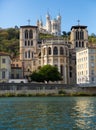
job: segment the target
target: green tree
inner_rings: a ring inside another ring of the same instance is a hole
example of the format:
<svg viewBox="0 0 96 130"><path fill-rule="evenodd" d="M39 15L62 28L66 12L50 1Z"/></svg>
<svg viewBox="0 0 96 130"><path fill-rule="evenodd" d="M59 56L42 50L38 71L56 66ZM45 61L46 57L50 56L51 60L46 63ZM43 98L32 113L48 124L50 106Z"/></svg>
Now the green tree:
<svg viewBox="0 0 96 130"><path fill-rule="evenodd" d="M62 80L62 79L57 67L49 65L44 65L46 66L41 67L39 71L37 72L33 72L30 76L31 80L34 81L41 82L48 81L46 82L53 81L57 81Z"/></svg>

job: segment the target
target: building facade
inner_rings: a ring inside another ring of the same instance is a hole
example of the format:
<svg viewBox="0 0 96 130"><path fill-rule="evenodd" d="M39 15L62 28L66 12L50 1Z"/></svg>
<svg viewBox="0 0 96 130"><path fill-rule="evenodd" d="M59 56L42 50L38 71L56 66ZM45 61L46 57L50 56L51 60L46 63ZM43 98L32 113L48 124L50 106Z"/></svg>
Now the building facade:
<svg viewBox="0 0 96 130"><path fill-rule="evenodd" d="M38 44L37 46L38 40L38 30L37 26L32 26L29 25L25 26L21 26L20 29L20 61L22 62L23 74L25 76L31 74L29 73L37 69L37 66L35 65L37 61L36 58L37 60L37 56Z"/></svg>
<svg viewBox="0 0 96 130"><path fill-rule="evenodd" d="M63 83L68 84L69 82L68 78L69 76L69 50L67 44L63 41L65 40L58 40L60 41L56 40L47 40L43 42L41 48L41 66L43 66L49 64L57 67L62 76L63 80Z"/></svg>
<svg viewBox="0 0 96 130"><path fill-rule="evenodd" d="M49 16L49 13L47 13L46 18L46 24L44 27L42 20L37 20L37 24L39 31L39 32L44 33L46 33L56 35L58 36L61 35L61 18L60 14L56 17L58 18L54 18L52 21L50 14Z"/></svg>
<svg viewBox="0 0 96 130"><path fill-rule="evenodd" d="M95 47L91 47L89 48L85 48L77 51L76 54L76 62L77 66L76 68L77 78L77 82L78 84L83 83L96 83L96 49Z"/></svg>
<svg viewBox="0 0 96 130"><path fill-rule="evenodd" d="M9 54L4 52L0 52L0 82L8 82L9 78L10 80L11 70L11 59Z"/></svg>
<svg viewBox="0 0 96 130"><path fill-rule="evenodd" d="M75 48L76 50L82 48L84 48L88 46L88 35L87 26L77 25L76 26L72 26L71 29L70 41L72 44L72 48Z"/></svg>
<svg viewBox="0 0 96 130"><path fill-rule="evenodd" d="M39 39L38 34L40 33L40 29L41 27L26 25L28 26L21 26L20 29L20 61L22 65L23 75L23 77L25 77L32 73L32 72L36 70L42 66L49 64L57 67L62 76L63 80L63 83L68 84L75 84L76 82L76 76L78 76L76 72L76 52L80 50L81 49L87 49L88 43L88 35L87 26L76 25L71 27L71 36L70 41L66 41L57 37L57 39L52 39L48 40L46 39L41 41L40 45L38 41ZM50 28L47 26L47 31L51 32L51 26ZM50 19L49 14L47 16L47 20ZM46 26L48 23L48 20L47 22ZM57 34L59 34L58 32ZM39 26L39 23L38 24Z"/></svg>

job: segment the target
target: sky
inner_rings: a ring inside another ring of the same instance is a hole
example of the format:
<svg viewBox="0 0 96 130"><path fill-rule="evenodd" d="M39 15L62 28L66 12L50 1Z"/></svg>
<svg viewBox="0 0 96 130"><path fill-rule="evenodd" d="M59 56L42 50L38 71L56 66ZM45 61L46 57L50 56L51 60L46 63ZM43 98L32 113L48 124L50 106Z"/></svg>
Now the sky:
<svg viewBox="0 0 96 130"><path fill-rule="evenodd" d="M62 18L61 25L61 31L64 31L69 32L72 26L76 25L79 23L76 21L80 20L80 25L84 25L87 26L88 32L89 36L90 35L93 33L95 33L96 35L96 0L0 0L0 27L2 28L6 28L15 27L16 25L19 27L24 25L28 25L28 19L30 19L30 25L35 26L36 26L37 19L42 19L44 26L46 22L46 15L48 11L52 19L56 18L59 12Z"/></svg>

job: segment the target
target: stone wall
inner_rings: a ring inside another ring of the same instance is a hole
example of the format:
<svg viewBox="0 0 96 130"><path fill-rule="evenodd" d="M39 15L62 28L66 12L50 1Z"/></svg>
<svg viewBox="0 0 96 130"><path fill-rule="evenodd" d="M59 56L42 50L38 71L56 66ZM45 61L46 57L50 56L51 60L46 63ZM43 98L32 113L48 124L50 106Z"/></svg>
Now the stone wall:
<svg viewBox="0 0 96 130"><path fill-rule="evenodd" d="M78 85L74 85L60 84L51 84L35 83L0 83L0 94L7 93L14 93L18 94L19 93L30 94L34 94L38 93L43 94L49 94L51 93L58 94L58 92L62 90L63 91L70 94L71 93L78 92L82 92L90 94L96 94L96 87L79 87Z"/></svg>

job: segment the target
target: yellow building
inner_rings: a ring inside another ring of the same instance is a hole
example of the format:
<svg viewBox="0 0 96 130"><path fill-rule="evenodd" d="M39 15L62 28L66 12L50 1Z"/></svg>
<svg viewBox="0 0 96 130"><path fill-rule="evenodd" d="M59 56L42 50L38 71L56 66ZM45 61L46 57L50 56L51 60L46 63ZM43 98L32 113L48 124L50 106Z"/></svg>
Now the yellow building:
<svg viewBox="0 0 96 130"><path fill-rule="evenodd" d="M8 82L8 81L10 77L11 71L11 62L10 55L9 54L4 52L0 52L0 82Z"/></svg>

